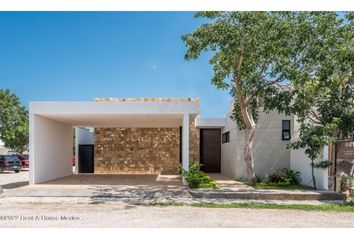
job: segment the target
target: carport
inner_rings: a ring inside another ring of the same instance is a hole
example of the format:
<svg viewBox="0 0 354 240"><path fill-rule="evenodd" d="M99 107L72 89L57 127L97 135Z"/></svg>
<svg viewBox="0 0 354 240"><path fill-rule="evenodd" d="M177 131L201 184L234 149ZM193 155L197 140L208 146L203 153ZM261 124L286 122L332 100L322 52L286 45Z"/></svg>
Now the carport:
<svg viewBox="0 0 354 240"><path fill-rule="evenodd" d="M72 175L73 127L110 127L139 128L182 127L182 167L187 170L189 163L189 125L193 122L199 111L197 103L187 101L185 102L31 102L29 106L30 125L29 129L30 167L30 184L34 184Z"/></svg>

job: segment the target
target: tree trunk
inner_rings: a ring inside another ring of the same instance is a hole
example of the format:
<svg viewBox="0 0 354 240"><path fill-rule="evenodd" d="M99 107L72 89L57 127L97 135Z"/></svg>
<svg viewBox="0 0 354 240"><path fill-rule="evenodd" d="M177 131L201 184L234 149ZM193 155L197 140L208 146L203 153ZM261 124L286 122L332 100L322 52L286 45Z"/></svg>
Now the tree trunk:
<svg viewBox="0 0 354 240"><path fill-rule="evenodd" d="M316 180L314 170L315 169L314 164L314 160L311 160L311 172L312 176L313 184L314 189L317 189L316 182Z"/></svg>
<svg viewBox="0 0 354 240"><path fill-rule="evenodd" d="M250 127L252 128L247 128L243 131L245 131L245 140L244 155L244 159L246 167L247 176L249 184L255 185L254 184L256 183L256 179L254 171L254 162L252 153L252 149L255 132L255 127Z"/></svg>

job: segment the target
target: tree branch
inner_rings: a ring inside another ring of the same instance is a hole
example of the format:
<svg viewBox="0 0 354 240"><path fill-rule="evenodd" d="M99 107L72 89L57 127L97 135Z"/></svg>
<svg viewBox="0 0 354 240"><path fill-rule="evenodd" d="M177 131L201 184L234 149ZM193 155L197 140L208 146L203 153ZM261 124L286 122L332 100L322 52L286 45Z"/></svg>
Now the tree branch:
<svg viewBox="0 0 354 240"><path fill-rule="evenodd" d="M247 106L246 102L242 94L241 79L241 73L243 61L244 46L244 42L242 41L241 40L240 52L240 56L237 65L237 73L233 80L234 81L238 99L239 100L241 113L243 120L246 126L246 128L250 129L254 127L254 122L249 113L248 114Z"/></svg>
<svg viewBox="0 0 354 240"><path fill-rule="evenodd" d="M276 79L271 81L267 81L266 86L269 86L280 82L283 81L282 77L280 77Z"/></svg>
<svg viewBox="0 0 354 240"><path fill-rule="evenodd" d="M320 119L320 118L316 112L317 111L315 111L312 109L310 109L311 113L316 119L317 120L313 122L317 123L316 122L320 124L323 124Z"/></svg>

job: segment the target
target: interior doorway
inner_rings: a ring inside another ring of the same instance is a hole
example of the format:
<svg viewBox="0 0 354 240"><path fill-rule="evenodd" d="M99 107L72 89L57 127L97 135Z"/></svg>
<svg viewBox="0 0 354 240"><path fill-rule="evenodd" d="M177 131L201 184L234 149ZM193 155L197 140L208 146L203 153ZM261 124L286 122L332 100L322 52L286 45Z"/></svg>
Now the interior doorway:
<svg viewBox="0 0 354 240"><path fill-rule="evenodd" d="M78 153L79 153L78 157L79 162L78 166L79 166L78 172L81 173L94 173L94 145L92 144L82 144L80 145L79 146Z"/></svg>

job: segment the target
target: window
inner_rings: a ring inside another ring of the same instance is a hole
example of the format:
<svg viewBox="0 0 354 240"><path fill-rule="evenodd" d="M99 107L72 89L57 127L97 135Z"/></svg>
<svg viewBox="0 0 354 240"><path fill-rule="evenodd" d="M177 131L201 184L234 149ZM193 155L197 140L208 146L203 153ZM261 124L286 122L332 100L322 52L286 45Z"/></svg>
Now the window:
<svg viewBox="0 0 354 240"><path fill-rule="evenodd" d="M282 120L282 140L289 140L291 139L290 124L290 120Z"/></svg>
<svg viewBox="0 0 354 240"><path fill-rule="evenodd" d="M230 141L229 134L229 132L226 132L222 134L222 143L226 143Z"/></svg>

